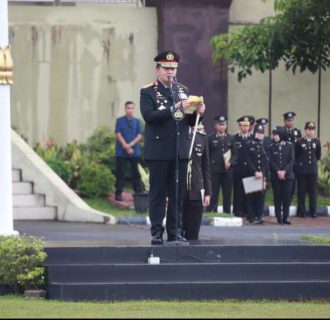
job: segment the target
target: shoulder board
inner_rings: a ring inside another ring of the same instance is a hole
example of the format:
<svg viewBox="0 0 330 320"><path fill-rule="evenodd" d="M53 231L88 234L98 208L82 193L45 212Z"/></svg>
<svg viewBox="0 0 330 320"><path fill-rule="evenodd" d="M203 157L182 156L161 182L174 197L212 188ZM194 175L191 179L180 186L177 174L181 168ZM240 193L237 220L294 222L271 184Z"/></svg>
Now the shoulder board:
<svg viewBox="0 0 330 320"><path fill-rule="evenodd" d="M188 87L180 83L177 84L185 89L188 89Z"/></svg>
<svg viewBox="0 0 330 320"><path fill-rule="evenodd" d="M148 84L142 87L142 89L148 88L154 85L154 81L153 83Z"/></svg>

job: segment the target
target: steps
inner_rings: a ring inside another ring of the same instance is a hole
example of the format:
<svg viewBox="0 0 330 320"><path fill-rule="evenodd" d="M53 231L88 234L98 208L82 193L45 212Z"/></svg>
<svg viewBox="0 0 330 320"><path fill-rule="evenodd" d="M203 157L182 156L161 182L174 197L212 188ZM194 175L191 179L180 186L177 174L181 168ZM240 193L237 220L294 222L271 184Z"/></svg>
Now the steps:
<svg viewBox="0 0 330 320"><path fill-rule="evenodd" d="M17 169L12 169L13 193L13 210L14 220L55 220L57 216L57 211L56 207L50 207L46 206L45 201L45 196L41 194L33 194L33 183L31 182L22 181L22 177L21 170Z"/></svg>
<svg viewBox="0 0 330 320"><path fill-rule="evenodd" d="M186 247L94 247L46 248L48 256L46 260L48 284L48 294L50 299L71 300L120 300L143 299L276 299L307 299L330 298L330 246L207 246L198 245ZM160 257L160 265L148 265L147 260L152 250L154 256Z"/></svg>

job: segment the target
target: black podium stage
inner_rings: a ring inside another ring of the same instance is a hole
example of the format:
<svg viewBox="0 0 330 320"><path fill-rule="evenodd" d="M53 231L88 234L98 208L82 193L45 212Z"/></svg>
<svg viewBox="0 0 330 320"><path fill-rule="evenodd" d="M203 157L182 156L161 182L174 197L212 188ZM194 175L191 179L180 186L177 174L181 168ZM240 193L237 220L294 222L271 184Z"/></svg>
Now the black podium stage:
<svg viewBox="0 0 330 320"><path fill-rule="evenodd" d="M71 300L101 300L166 299L186 300L209 299L285 299L296 300L301 299L330 298L330 245L313 245L301 240L301 235L330 236L330 227L292 227L271 225L265 226L219 227L203 226L201 232L201 240L184 247L160 247L150 246L149 226L126 226L74 223L17 221L14 228L22 233L42 237L45 244L48 257L46 262L48 281L48 295L50 299ZM148 258L152 255L160 258L160 264L148 264Z"/></svg>

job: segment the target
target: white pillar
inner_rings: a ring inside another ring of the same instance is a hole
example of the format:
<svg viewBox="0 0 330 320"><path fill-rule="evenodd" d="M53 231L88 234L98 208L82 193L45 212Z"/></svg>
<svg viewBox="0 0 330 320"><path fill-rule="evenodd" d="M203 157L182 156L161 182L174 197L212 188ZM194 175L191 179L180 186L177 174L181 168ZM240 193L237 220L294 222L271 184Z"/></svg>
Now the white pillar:
<svg viewBox="0 0 330 320"><path fill-rule="evenodd" d="M0 85L0 235L13 235L18 233L13 230L13 212L12 189L12 179L11 146L11 137L10 135L11 131L10 108L10 85ZM7 47L8 43L8 4L7 0L0 0L0 47L3 48Z"/></svg>

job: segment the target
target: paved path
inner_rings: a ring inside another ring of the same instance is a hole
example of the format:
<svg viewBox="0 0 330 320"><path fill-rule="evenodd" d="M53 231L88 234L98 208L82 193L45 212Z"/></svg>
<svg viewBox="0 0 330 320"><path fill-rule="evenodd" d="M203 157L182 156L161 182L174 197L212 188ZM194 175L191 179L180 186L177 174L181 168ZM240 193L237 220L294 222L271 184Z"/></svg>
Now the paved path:
<svg viewBox="0 0 330 320"><path fill-rule="evenodd" d="M15 221L14 227L21 235L25 234L42 238L46 246L150 246L150 237L149 226L145 225L108 225L92 223L79 223L46 221ZM325 236L330 237L330 217L321 217L316 219L308 218L303 219L297 218L292 218L293 225L289 226L280 226L276 224L273 218L268 217L263 225L257 226L244 225L243 227L224 227L202 226L200 234L201 244L238 245L289 244L306 244L306 242L301 240L301 235L306 235Z"/></svg>

